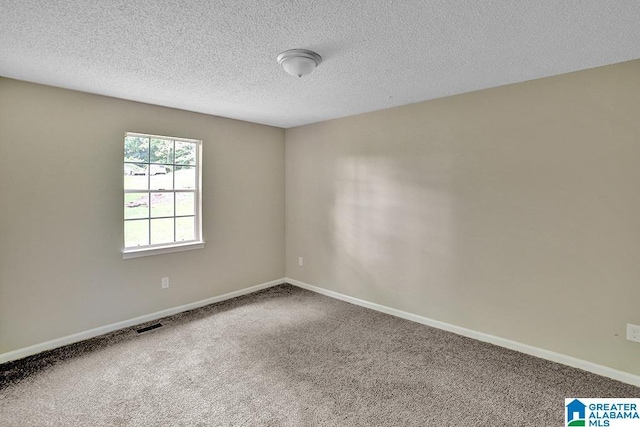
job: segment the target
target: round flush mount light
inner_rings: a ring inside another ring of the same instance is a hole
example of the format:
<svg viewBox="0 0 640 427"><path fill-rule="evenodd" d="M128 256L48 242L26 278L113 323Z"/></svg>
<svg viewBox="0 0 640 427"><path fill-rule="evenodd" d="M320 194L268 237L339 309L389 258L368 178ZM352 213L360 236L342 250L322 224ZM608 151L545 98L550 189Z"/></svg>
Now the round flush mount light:
<svg viewBox="0 0 640 427"><path fill-rule="evenodd" d="M310 73L322 62L321 56L315 52L303 49L292 49L282 52L277 58L278 62L287 73L293 76L301 77Z"/></svg>

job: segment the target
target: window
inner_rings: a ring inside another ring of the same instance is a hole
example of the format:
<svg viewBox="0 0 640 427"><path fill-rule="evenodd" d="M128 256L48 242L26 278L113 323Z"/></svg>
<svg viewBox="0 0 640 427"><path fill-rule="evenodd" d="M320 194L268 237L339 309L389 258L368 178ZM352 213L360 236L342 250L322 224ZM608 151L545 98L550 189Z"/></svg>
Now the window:
<svg viewBox="0 0 640 427"><path fill-rule="evenodd" d="M126 133L124 141L124 243L123 258L129 258L203 247L201 227L201 172L200 163L202 143L196 140L132 133Z"/></svg>

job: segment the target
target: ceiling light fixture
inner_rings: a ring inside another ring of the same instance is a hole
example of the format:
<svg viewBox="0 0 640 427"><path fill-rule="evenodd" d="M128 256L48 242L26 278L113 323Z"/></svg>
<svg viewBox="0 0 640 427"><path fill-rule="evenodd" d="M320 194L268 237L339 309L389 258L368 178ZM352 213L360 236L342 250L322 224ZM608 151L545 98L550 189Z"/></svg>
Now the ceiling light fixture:
<svg viewBox="0 0 640 427"><path fill-rule="evenodd" d="M287 73L293 76L301 77L311 73L322 61L321 56L315 52L303 49L292 49L283 52L277 56L277 61Z"/></svg>

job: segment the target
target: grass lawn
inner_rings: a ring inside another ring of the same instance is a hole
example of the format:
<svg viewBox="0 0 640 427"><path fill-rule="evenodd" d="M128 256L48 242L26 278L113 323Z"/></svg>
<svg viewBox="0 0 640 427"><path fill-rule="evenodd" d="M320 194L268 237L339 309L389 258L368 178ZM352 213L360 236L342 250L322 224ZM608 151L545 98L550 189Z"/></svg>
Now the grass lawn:
<svg viewBox="0 0 640 427"><path fill-rule="evenodd" d="M125 221L125 247L132 247L153 244L176 242L193 240L195 236L195 224L194 220L195 208L194 192L159 193L152 190L164 189L169 190L173 188L174 176L176 189L195 189L195 175L193 167L186 170L181 170L171 173L152 176L125 176L125 189L143 190L135 193L124 193L124 219L133 221ZM183 218L160 218L175 216L188 216ZM149 230L151 226L151 242L149 238ZM151 190L147 190L150 182Z"/></svg>

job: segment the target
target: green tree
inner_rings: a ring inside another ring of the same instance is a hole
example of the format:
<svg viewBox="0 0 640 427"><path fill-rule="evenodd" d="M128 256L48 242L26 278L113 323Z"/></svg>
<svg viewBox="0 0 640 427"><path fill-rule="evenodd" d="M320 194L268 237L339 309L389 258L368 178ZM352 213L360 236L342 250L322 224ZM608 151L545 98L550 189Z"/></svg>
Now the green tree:
<svg viewBox="0 0 640 427"><path fill-rule="evenodd" d="M149 161L149 138L128 136L125 138L124 151L124 160L127 162L135 162L144 163Z"/></svg>

